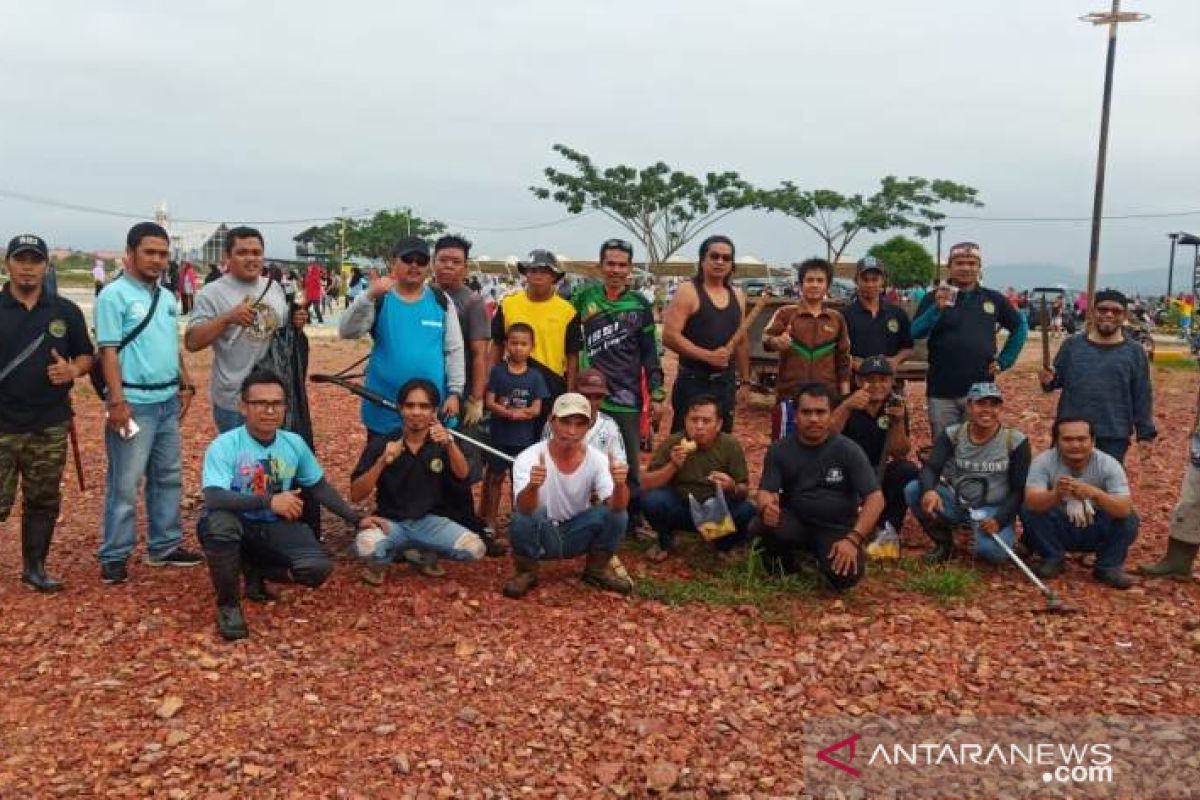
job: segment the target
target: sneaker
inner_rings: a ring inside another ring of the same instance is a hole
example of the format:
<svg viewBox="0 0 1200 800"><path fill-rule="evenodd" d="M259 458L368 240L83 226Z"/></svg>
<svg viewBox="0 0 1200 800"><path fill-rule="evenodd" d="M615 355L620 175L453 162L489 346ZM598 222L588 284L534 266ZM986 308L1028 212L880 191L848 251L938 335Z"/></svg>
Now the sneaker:
<svg viewBox="0 0 1200 800"><path fill-rule="evenodd" d="M407 558L408 551L405 551L406 559L409 563L413 570L424 576L429 577L438 578L445 577L446 573L443 567L439 564L437 554L430 552L419 553L418 558L414 560Z"/></svg>
<svg viewBox="0 0 1200 800"><path fill-rule="evenodd" d="M652 563L661 563L670 558L671 554L670 550L662 548L657 542L647 550L645 555L648 561Z"/></svg>
<svg viewBox="0 0 1200 800"><path fill-rule="evenodd" d="M509 551L507 544L505 542L498 539L495 532L490 526L486 526L483 530L481 536L484 542L486 549L485 553L487 557L492 558L505 556Z"/></svg>
<svg viewBox="0 0 1200 800"><path fill-rule="evenodd" d="M109 561L101 563L101 579L104 584L114 585L124 583L128 578L126 562L122 561Z"/></svg>
<svg viewBox="0 0 1200 800"><path fill-rule="evenodd" d="M381 586L385 582L386 568L384 565L368 565L361 570L361 580L366 584L375 587Z"/></svg>
<svg viewBox="0 0 1200 800"><path fill-rule="evenodd" d="M159 567L190 567L199 565L204 563L204 559L200 554L192 552L182 547L179 547L164 556L154 557L147 555L145 562L148 566Z"/></svg>
<svg viewBox="0 0 1200 800"><path fill-rule="evenodd" d="M1116 589L1123 590L1130 589L1133 585L1133 580L1120 568L1110 568L1106 569L1095 569L1093 575L1096 581Z"/></svg>
<svg viewBox="0 0 1200 800"><path fill-rule="evenodd" d="M1046 579L1052 579L1058 577L1064 570L1064 561L1060 559L1058 560L1045 560L1033 565L1031 569L1039 578Z"/></svg>

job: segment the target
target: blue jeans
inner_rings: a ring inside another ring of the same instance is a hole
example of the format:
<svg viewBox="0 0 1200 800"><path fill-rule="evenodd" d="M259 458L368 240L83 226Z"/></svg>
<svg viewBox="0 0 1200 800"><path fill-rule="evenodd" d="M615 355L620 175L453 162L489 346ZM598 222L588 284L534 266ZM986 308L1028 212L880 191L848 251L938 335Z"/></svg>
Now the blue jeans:
<svg viewBox="0 0 1200 800"><path fill-rule="evenodd" d="M449 559L459 561L473 561L482 558L487 549L480 537L466 528L444 517L429 514L417 519L401 521L388 520L388 527L384 531L387 538L377 543L371 562L375 564L392 563L406 548L430 551Z"/></svg>
<svg viewBox="0 0 1200 800"><path fill-rule="evenodd" d="M557 524L547 519L544 508L539 508L532 516L514 511L510 522L509 535L514 556L535 560L569 559L585 553L598 552L613 553L618 549L624 536L628 518L627 511L610 511L606 505L592 506L569 520Z"/></svg>
<svg viewBox="0 0 1200 800"><path fill-rule="evenodd" d="M245 424L245 417L239 412L226 409L213 405L212 410L215 425L219 433L224 433Z"/></svg>
<svg viewBox="0 0 1200 800"><path fill-rule="evenodd" d="M942 485L936 490L941 498L943 506L939 516L953 525L970 524L974 535L973 548L973 555L994 564L1003 563L1010 560L1003 549L994 541L992 536L983 532L969 517L968 512L957 504L950 490ZM927 519L920 506L921 492L919 481L914 480L905 487L905 499L914 516L919 520ZM1015 527L1011 523L996 534L1011 548L1015 542ZM989 516L994 516L997 506L982 506L978 508Z"/></svg>
<svg viewBox="0 0 1200 800"><path fill-rule="evenodd" d="M675 490L669 487L646 491L642 496L641 507L646 519L657 534L660 548L670 550L674 543L674 531L696 531L688 502L679 496ZM714 546L719 550L730 550L745 541L747 530L757 511L754 505L744 499L729 501L727 496L728 506L737 528L736 533L714 540Z"/></svg>
<svg viewBox="0 0 1200 800"><path fill-rule="evenodd" d="M1049 562L1062 561L1066 552L1096 552L1095 570L1119 569L1124 566L1128 549L1137 536L1139 525L1138 515L1132 513L1124 519L1114 518L1097 509L1092 525L1082 528L1074 526L1059 507L1044 513L1022 510L1021 517L1027 543L1042 559Z"/></svg>
<svg viewBox="0 0 1200 800"><path fill-rule="evenodd" d="M102 543L98 553L100 562L126 561L136 545L137 499L139 485L145 478L145 498L148 520L148 553L151 558L163 558L182 544L180 505L182 489L179 411L179 399L173 397L160 403L130 404L132 415L140 430L128 441L106 427L105 440L108 461Z"/></svg>

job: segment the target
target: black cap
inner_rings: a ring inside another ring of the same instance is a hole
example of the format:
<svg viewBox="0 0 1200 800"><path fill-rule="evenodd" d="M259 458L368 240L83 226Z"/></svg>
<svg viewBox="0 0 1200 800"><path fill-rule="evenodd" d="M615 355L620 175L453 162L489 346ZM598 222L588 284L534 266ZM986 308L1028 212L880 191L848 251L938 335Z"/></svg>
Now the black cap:
<svg viewBox="0 0 1200 800"><path fill-rule="evenodd" d="M857 371L859 375L885 375L890 376L894 375L894 370L889 360L886 357L879 355L868 357L862 360Z"/></svg>
<svg viewBox="0 0 1200 800"><path fill-rule="evenodd" d="M32 234L23 234L13 237L9 242L6 251L6 258L12 258L20 253L31 252L38 254L41 260L48 260L49 252L46 242L42 238Z"/></svg>
<svg viewBox="0 0 1200 800"><path fill-rule="evenodd" d="M858 261L856 265L856 275L860 275L866 272L875 271L886 274L884 262L874 256L868 255Z"/></svg>
<svg viewBox="0 0 1200 800"><path fill-rule="evenodd" d="M1128 299L1121 291L1111 288L1105 288L1095 292L1094 300L1095 304L1106 301L1115 302L1123 306L1128 306Z"/></svg>
<svg viewBox="0 0 1200 800"><path fill-rule="evenodd" d="M405 236L396 242L391 251L391 258L403 258L410 255L423 255L428 259L430 256L430 248L428 242L420 237L412 236Z"/></svg>

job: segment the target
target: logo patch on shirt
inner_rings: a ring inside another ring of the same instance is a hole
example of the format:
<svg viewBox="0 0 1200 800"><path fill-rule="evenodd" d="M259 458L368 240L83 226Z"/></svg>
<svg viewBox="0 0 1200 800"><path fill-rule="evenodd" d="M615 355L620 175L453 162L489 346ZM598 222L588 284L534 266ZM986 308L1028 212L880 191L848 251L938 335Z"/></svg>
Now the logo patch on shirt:
<svg viewBox="0 0 1200 800"><path fill-rule="evenodd" d="M825 477L825 482L829 484L840 484L843 480L843 470L839 467L830 467L827 471Z"/></svg>
<svg viewBox="0 0 1200 800"><path fill-rule="evenodd" d="M60 318L56 318L51 321L48 326L49 335L55 338L61 338L65 336L67 331L66 321Z"/></svg>
<svg viewBox="0 0 1200 800"><path fill-rule="evenodd" d="M984 302L982 306L985 313L990 314L994 314L996 310L995 306L993 302L989 300Z"/></svg>
<svg viewBox="0 0 1200 800"><path fill-rule="evenodd" d="M898 321L895 319L889 319L886 324L887 330L891 333L898 333L899 327Z"/></svg>
<svg viewBox="0 0 1200 800"><path fill-rule="evenodd" d="M877 419L877 426L882 430L888 430L890 427L890 418L885 415L881 416Z"/></svg>
<svg viewBox="0 0 1200 800"><path fill-rule="evenodd" d="M444 464L441 458L433 458L430 462L429 466L431 471L436 474L440 474L444 468Z"/></svg>
<svg viewBox="0 0 1200 800"><path fill-rule="evenodd" d="M826 333L833 333L836 329L831 325L826 324L822 326L822 331Z"/></svg>

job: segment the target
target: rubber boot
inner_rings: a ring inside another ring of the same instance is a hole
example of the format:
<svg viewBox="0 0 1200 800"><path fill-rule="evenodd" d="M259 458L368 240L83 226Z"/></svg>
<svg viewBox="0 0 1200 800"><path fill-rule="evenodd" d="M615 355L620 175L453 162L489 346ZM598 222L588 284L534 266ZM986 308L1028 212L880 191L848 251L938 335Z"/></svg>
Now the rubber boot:
<svg viewBox="0 0 1200 800"><path fill-rule="evenodd" d="M597 551L588 554L582 578L584 582L602 590L627 595L633 592L633 584L629 579L621 577L612 569L611 564L612 553Z"/></svg>
<svg viewBox="0 0 1200 800"><path fill-rule="evenodd" d="M1147 577L1189 577L1192 572L1192 566L1197 554L1200 545L1183 542L1177 539L1169 538L1166 554L1158 563L1137 566L1139 573Z"/></svg>
<svg viewBox="0 0 1200 800"><path fill-rule="evenodd" d="M242 561L242 568L244 580L244 595L246 599L256 603L265 603L274 602L279 599L279 595L268 587L266 577L261 569L252 563L250 559L243 556Z"/></svg>
<svg viewBox="0 0 1200 800"><path fill-rule="evenodd" d="M206 559L217 602L217 625L219 634L228 641L246 638L249 634L241 608L241 586L242 582L240 548L236 543L224 543L215 547L206 547Z"/></svg>
<svg viewBox="0 0 1200 800"><path fill-rule="evenodd" d="M49 551L55 523L55 516L27 515L23 516L21 529L23 562L22 582L41 593L52 593L60 591L63 587L62 582L47 575L45 571L45 564Z"/></svg>
<svg viewBox="0 0 1200 800"><path fill-rule="evenodd" d="M503 593L506 597L517 599L522 597L538 583L537 573L539 564L536 560L514 555L515 574L504 584Z"/></svg>

